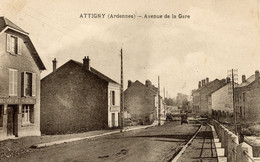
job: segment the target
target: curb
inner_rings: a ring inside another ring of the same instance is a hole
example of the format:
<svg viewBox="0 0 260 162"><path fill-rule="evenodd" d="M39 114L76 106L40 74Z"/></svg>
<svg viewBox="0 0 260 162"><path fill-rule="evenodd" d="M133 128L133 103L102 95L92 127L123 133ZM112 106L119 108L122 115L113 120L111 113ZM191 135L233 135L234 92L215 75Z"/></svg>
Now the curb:
<svg viewBox="0 0 260 162"><path fill-rule="evenodd" d="M122 132L119 130L116 131L110 132L109 132L101 134L90 136L78 138L75 138L63 140L51 142L45 143L34 145L31 146L31 148L39 149L41 148L57 145L66 143L73 142L81 140L94 138L104 136L114 134ZM124 132L126 132L139 129L145 129L147 128L157 126L155 125L149 125L147 126L139 127L135 128L131 128L122 130L123 133Z"/></svg>
<svg viewBox="0 0 260 162"><path fill-rule="evenodd" d="M202 126L201 124L200 127L195 133L191 139L183 146L177 155L173 158L171 162L176 162L184 152L186 149L197 135L200 130L201 130Z"/></svg>
<svg viewBox="0 0 260 162"><path fill-rule="evenodd" d="M219 139L215 130L214 126L213 126L209 124L206 125L209 125L211 128L212 132L215 146L217 155L218 162L227 162L227 157L224 156L224 148L221 147L221 143Z"/></svg>

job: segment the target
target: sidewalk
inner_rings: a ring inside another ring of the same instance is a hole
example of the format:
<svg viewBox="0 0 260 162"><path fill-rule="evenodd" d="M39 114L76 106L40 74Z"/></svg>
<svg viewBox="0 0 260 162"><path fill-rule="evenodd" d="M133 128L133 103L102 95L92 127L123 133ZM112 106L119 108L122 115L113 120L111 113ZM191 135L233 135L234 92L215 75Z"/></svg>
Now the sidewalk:
<svg viewBox="0 0 260 162"><path fill-rule="evenodd" d="M81 133L74 134L58 135L33 136L27 137L23 137L15 139L0 141L0 160L8 158L13 156L17 156L21 154L33 152L35 148L39 148L60 144L80 140L94 138L107 135L118 133L120 132L120 129L116 129L114 130L100 130ZM155 126L156 125L149 125L145 126L137 126L125 127L124 132L133 130L142 129Z"/></svg>
<svg viewBox="0 0 260 162"><path fill-rule="evenodd" d="M203 125L201 129L191 143L187 148L185 151L177 161L180 162L188 162L186 161L192 162L203 161L218 162L217 157L215 145L213 140L213 136L211 128L207 125Z"/></svg>

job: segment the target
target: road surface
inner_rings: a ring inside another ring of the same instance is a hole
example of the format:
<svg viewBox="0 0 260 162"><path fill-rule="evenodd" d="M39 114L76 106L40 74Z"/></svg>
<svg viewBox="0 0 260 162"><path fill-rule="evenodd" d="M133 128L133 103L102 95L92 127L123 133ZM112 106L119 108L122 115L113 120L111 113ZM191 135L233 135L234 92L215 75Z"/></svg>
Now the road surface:
<svg viewBox="0 0 260 162"><path fill-rule="evenodd" d="M34 151L15 157L5 160L12 161L32 162L39 161L45 161L49 162L54 161L56 162L61 161L69 162L73 161L77 162L82 161L96 162L94 161L106 161L147 162L159 162L157 161L167 162L174 157L176 152L181 148L180 146L185 144L194 134L199 127L199 125L189 124L180 125L180 121L167 123L162 126L158 126L145 129L136 130L128 132L121 133L90 139L83 140L44 148L40 149L35 149Z"/></svg>

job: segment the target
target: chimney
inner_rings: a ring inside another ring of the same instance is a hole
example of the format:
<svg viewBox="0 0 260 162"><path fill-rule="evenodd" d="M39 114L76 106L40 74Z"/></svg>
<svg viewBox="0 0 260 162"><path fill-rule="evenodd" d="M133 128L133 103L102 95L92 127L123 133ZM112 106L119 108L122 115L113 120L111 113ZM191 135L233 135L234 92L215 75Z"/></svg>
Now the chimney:
<svg viewBox="0 0 260 162"><path fill-rule="evenodd" d="M227 76L226 81L228 84L232 82L231 81L230 77L228 77Z"/></svg>
<svg viewBox="0 0 260 162"><path fill-rule="evenodd" d="M255 79L256 81L259 77L259 71L257 69L255 72Z"/></svg>
<svg viewBox="0 0 260 162"><path fill-rule="evenodd" d="M199 81L198 88L201 88L201 81Z"/></svg>
<svg viewBox="0 0 260 162"><path fill-rule="evenodd" d="M210 83L209 82L209 78L207 76L206 80L206 84Z"/></svg>
<svg viewBox="0 0 260 162"><path fill-rule="evenodd" d="M52 59L53 65L53 73L55 71L57 67L57 62L55 57L53 61Z"/></svg>
<svg viewBox="0 0 260 162"><path fill-rule="evenodd" d="M203 79L202 82L202 86L205 86L205 79Z"/></svg>
<svg viewBox="0 0 260 162"><path fill-rule="evenodd" d="M246 82L246 76L244 75L242 75L242 83Z"/></svg>
<svg viewBox="0 0 260 162"><path fill-rule="evenodd" d="M152 84L150 80L146 80L145 83L146 86L151 86Z"/></svg>
<svg viewBox="0 0 260 162"><path fill-rule="evenodd" d="M128 80L128 88L131 86L132 82L131 80Z"/></svg>
<svg viewBox="0 0 260 162"><path fill-rule="evenodd" d="M83 69L86 70L90 70L90 60L88 55L86 59L86 55L83 59Z"/></svg>

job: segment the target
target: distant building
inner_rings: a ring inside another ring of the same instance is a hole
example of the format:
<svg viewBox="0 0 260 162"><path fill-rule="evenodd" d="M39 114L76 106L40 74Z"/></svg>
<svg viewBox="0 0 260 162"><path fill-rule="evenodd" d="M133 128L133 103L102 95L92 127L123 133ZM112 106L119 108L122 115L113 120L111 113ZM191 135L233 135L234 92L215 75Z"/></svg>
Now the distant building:
<svg viewBox="0 0 260 162"><path fill-rule="evenodd" d="M259 122L260 120L260 81L259 72L260 71L256 70L254 75L250 76L247 80L245 75L242 76L242 83L238 85L235 89L235 106L237 114L237 118L242 122Z"/></svg>
<svg viewBox="0 0 260 162"><path fill-rule="evenodd" d="M45 134L61 134L65 133L104 129L110 127L119 127L120 99L120 86L119 84L90 66L90 59L85 57L82 63L72 60L69 61L57 69L56 68L56 60L53 61L53 72L41 80L41 131Z"/></svg>
<svg viewBox="0 0 260 162"><path fill-rule="evenodd" d="M221 87L223 87L226 83L225 79L223 80L216 79L210 82L208 77L200 82L199 83L198 89L194 91L193 92L192 96L193 100L193 112L199 115L211 115L211 110L209 106L208 105L208 95Z"/></svg>
<svg viewBox="0 0 260 162"><path fill-rule="evenodd" d="M29 37L29 34L13 23L5 17L0 17L0 84L0 140L16 137L41 135L40 128L40 72L46 69Z"/></svg>
<svg viewBox="0 0 260 162"><path fill-rule="evenodd" d="M230 78L227 78L227 82L226 85L223 86L209 94L208 95L208 105L210 109L215 112L225 112L231 114L233 113L233 102L232 89L232 85L230 81Z"/></svg>
<svg viewBox="0 0 260 162"><path fill-rule="evenodd" d="M135 121L139 121L144 124L150 124L156 119L158 119L158 90L154 85L153 87L152 83L148 80L147 79L145 85L139 81L138 80L133 83L130 81L128 81L128 87L124 92L124 100L125 110L131 114L131 118ZM165 111L163 110L160 112L162 113Z"/></svg>

